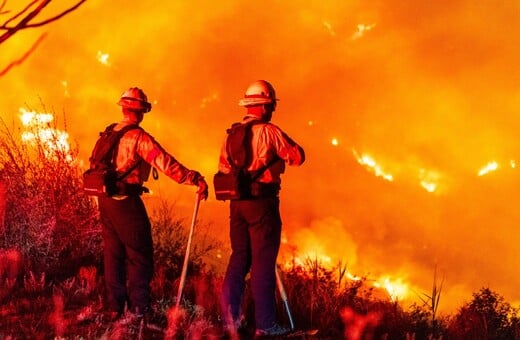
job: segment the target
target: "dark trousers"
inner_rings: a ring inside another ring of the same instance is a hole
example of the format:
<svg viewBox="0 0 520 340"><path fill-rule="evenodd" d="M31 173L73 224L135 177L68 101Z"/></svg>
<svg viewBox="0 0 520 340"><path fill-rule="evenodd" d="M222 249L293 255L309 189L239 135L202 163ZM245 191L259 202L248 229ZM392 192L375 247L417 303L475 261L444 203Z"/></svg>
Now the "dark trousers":
<svg viewBox="0 0 520 340"><path fill-rule="evenodd" d="M153 273L153 246L150 222L144 204L139 196L129 196L122 200L100 197L99 202L100 214L103 227L104 257L104 270L108 307L114 311L122 312L126 302L132 312L143 313L150 305L150 284Z"/></svg>
<svg viewBox="0 0 520 340"><path fill-rule="evenodd" d="M279 197L252 200L230 201L230 238L232 251L225 276L222 295L225 312L230 312L232 319L237 320L240 316L242 299L245 287L245 277L250 272L251 289L254 303L256 328L262 329L271 328L275 321L276 306L275 297L276 283L275 266L280 245L281 231L282 224L279 211Z"/></svg>

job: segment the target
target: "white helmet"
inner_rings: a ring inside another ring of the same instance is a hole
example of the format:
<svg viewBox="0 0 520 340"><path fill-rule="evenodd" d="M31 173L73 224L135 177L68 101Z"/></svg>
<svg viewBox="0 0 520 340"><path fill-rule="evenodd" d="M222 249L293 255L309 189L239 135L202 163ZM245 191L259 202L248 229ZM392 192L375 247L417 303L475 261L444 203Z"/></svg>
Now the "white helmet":
<svg viewBox="0 0 520 340"><path fill-rule="evenodd" d="M130 110L148 112L151 110L151 103L149 103L146 94L140 88L132 87L125 91L118 102L121 106Z"/></svg>
<svg viewBox="0 0 520 340"><path fill-rule="evenodd" d="M268 82L264 80L257 80L250 85L247 89L245 93L244 98L239 101L239 105L247 107L252 106L267 104L276 103L277 99L275 93L274 87Z"/></svg>

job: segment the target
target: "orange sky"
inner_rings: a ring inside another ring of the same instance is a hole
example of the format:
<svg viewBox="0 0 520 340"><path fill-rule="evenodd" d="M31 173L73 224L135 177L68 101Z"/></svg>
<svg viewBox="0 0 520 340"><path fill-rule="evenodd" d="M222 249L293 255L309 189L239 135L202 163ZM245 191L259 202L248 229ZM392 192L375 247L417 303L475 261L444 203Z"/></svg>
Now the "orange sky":
<svg viewBox="0 0 520 340"><path fill-rule="evenodd" d="M98 132L121 115L116 103L121 93L130 86L142 86L154 105L142 126L186 166L199 170L210 180L216 170L219 150L226 128L234 121L240 120L244 111L236 105L250 81L263 78L272 82L281 100L272 119L307 150L307 162L300 168L288 168L283 178L282 209L286 239L304 252L326 251L331 257L343 260L354 274L403 278L419 291L430 293L435 266L445 280L440 309L457 308L482 286L489 286L511 302L520 301L520 275L516 273L520 249L520 211L516 194L520 183L518 169L510 167L510 161L520 162L519 118L520 98L520 4L516 1L436 1L432 3L409 1L218 1L135 2L88 0L79 10L45 28L20 32L0 47L0 69L23 54L44 31L48 34L30 58L0 79L3 93L0 97L0 115L4 119L16 118L20 107L54 110L62 123L64 112L70 137L78 142L82 159L86 159ZM180 212L191 214L193 189L173 184L163 176L159 182L151 184L156 196L175 200ZM199 212L202 219L213 222L216 235L227 235L227 204L215 201L213 192ZM357 162L355 155L368 154L395 179L389 183ZM491 160L500 164L496 172L479 177L477 172ZM437 191L428 193L419 183L423 178L436 179ZM59 10L53 2L48 15Z"/></svg>

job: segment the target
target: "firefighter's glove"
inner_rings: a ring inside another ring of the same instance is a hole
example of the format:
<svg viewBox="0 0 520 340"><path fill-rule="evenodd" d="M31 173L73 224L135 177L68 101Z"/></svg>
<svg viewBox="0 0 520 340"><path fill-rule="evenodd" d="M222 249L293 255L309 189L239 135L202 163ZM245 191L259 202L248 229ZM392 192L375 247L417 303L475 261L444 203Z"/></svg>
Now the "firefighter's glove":
<svg viewBox="0 0 520 340"><path fill-rule="evenodd" d="M204 178L199 172L192 170L187 175L189 183L191 183L194 185L198 186L198 189L196 193L199 195L200 200L206 200L208 196L208 186L204 179Z"/></svg>
<svg viewBox="0 0 520 340"><path fill-rule="evenodd" d="M208 185L204 179L204 177L200 176L197 182L197 184L198 188L197 193L199 196L200 200L206 200L208 196Z"/></svg>

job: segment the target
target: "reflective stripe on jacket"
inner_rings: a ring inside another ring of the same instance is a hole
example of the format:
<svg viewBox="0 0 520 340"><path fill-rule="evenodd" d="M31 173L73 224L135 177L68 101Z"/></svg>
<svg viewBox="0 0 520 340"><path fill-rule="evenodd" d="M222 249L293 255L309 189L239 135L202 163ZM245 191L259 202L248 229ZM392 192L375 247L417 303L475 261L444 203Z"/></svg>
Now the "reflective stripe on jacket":
<svg viewBox="0 0 520 340"><path fill-rule="evenodd" d="M271 165L257 180L258 182L269 183L276 183L280 184L281 180L280 176L285 170L285 164L297 166L302 164L305 160L305 154L303 148L295 142L277 126L271 123L263 123L252 124L252 148L253 154L252 161L248 169L250 172L261 168L270 162L273 158L278 157L280 160ZM222 146L219 161L219 171L223 173L228 173L232 170L228 160L228 154L226 148L227 135ZM246 123L258 118L251 116L247 116L241 123Z"/></svg>

